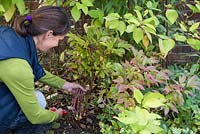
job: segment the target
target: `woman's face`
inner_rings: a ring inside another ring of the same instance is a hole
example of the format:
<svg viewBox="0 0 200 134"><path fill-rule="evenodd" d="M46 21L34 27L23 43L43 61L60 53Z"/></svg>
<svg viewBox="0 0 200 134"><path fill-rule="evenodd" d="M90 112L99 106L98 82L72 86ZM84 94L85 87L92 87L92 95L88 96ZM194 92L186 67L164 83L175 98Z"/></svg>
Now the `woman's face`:
<svg viewBox="0 0 200 134"><path fill-rule="evenodd" d="M53 31L49 30L51 31L48 31L47 33L34 37L34 40L36 44L37 49L41 50L41 51L45 52L54 47L58 46L59 41L63 40L65 36L66 35L53 35Z"/></svg>

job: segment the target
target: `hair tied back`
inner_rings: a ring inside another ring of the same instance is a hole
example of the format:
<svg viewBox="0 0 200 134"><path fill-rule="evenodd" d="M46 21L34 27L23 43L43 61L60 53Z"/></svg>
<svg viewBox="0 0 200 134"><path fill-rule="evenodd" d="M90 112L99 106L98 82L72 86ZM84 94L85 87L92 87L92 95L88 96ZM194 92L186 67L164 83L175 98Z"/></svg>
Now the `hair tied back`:
<svg viewBox="0 0 200 134"><path fill-rule="evenodd" d="M28 22L32 22L32 18L29 14L28 16L27 14L26 19Z"/></svg>

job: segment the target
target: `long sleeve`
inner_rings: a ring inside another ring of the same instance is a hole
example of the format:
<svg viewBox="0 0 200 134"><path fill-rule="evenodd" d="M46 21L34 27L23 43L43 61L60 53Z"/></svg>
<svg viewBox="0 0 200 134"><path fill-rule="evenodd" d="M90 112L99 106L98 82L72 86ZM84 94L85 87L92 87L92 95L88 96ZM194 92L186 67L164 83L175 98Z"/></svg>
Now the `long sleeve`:
<svg viewBox="0 0 200 134"><path fill-rule="evenodd" d="M52 87L53 87L61 89L64 84L66 81L63 79L57 76L52 74L49 72L45 70L46 75L42 77L39 81L48 85Z"/></svg>
<svg viewBox="0 0 200 134"><path fill-rule="evenodd" d="M16 99L18 103L28 120L33 124L37 124L48 123L52 122L58 118L59 116L58 114L42 108L39 104L34 91L34 78L32 70L30 66L27 61L23 60L24 59L10 58L12 59L4 60L0 61L0 80L4 82L10 90Z"/></svg>

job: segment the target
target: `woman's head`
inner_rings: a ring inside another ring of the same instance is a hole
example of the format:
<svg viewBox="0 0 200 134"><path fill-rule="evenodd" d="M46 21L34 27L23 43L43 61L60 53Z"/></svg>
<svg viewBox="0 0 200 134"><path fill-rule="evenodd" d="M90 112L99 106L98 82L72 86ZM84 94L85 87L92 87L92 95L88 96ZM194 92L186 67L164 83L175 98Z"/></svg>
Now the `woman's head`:
<svg viewBox="0 0 200 134"><path fill-rule="evenodd" d="M18 17L16 18L13 26L16 31L17 32L21 35L25 36L29 34L33 36L35 36L43 34L50 30L52 30L54 35L62 35L66 34L69 30L70 28L69 21L65 12L62 8L55 6L43 6L45 7L41 7L36 10L29 15L28 16Z"/></svg>
<svg viewBox="0 0 200 134"><path fill-rule="evenodd" d="M31 15L21 17L17 17L14 23L13 27L17 33L18 33L23 36L30 35L32 35L34 37L34 41L36 41L36 45L42 50L43 51L47 51L45 50L54 47L58 45L58 41L64 38L64 35L69 31L70 27L69 20L63 9L59 7L55 6L45 6L39 8L30 14ZM42 48L39 47L44 47Z"/></svg>

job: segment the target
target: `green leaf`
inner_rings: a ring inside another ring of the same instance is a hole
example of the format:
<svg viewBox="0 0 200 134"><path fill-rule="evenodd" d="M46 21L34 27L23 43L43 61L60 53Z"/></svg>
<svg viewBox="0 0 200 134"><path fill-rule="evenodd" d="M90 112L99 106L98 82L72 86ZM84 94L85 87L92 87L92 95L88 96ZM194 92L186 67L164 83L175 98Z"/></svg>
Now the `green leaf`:
<svg viewBox="0 0 200 134"><path fill-rule="evenodd" d="M135 10L136 14L137 14L138 20L142 21L142 16L140 12L141 11Z"/></svg>
<svg viewBox="0 0 200 134"><path fill-rule="evenodd" d="M3 5L0 4L0 13L3 12L5 12L5 10L3 6Z"/></svg>
<svg viewBox="0 0 200 134"><path fill-rule="evenodd" d="M11 5L9 9L4 13L4 16L6 20L6 22L9 22L13 16L15 12L16 9L14 5Z"/></svg>
<svg viewBox="0 0 200 134"><path fill-rule="evenodd" d="M119 63L114 63L113 65L113 69L117 72L123 72L123 68L121 64Z"/></svg>
<svg viewBox="0 0 200 134"><path fill-rule="evenodd" d="M9 10L9 8L13 5L12 0L0 0L0 5L2 5L5 11Z"/></svg>
<svg viewBox="0 0 200 134"><path fill-rule="evenodd" d="M162 94L158 93L154 93L150 92L146 94L145 95L143 99L142 105L145 107L150 108L156 108L161 106L165 104L162 104L167 100L165 98Z"/></svg>
<svg viewBox="0 0 200 134"><path fill-rule="evenodd" d="M128 20L132 18L134 16L130 13L126 13L124 16L124 18Z"/></svg>
<svg viewBox="0 0 200 134"><path fill-rule="evenodd" d="M149 27L145 26L140 26L145 30L146 34L148 32L149 33L156 34L155 30Z"/></svg>
<svg viewBox="0 0 200 134"><path fill-rule="evenodd" d="M109 13L111 14L107 14L109 15L104 18L108 21L117 20L120 18L120 17L118 13Z"/></svg>
<svg viewBox="0 0 200 134"><path fill-rule="evenodd" d="M121 122L125 124L132 124L136 122L137 122L137 117L135 113L131 111L125 111L122 113L118 115L120 116L121 114L122 117L113 117L115 118Z"/></svg>
<svg viewBox="0 0 200 134"><path fill-rule="evenodd" d="M20 13L20 15L24 15L24 14L26 11L25 3L24 0L12 0L13 4L17 4L16 5Z"/></svg>
<svg viewBox="0 0 200 134"><path fill-rule="evenodd" d="M200 40L195 39L193 38L189 38L188 40L187 38L187 42L193 49L197 50L200 50Z"/></svg>
<svg viewBox="0 0 200 134"><path fill-rule="evenodd" d="M57 0L56 6L63 6L63 0ZM66 1L66 3L67 3L67 2Z"/></svg>
<svg viewBox="0 0 200 134"><path fill-rule="evenodd" d="M69 40L68 41L70 42L74 40L79 44L86 44L86 41L79 36L76 35L70 32L68 34L67 32L67 37L69 37ZM73 46L72 44L74 43L69 44Z"/></svg>
<svg viewBox="0 0 200 134"><path fill-rule="evenodd" d="M118 46L119 48L123 48L129 51L132 45L130 44L119 43Z"/></svg>
<svg viewBox="0 0 200 134"><path fill-rule="evenodd" d="M117 49L112 49L113 53L114 53L119 56L121 57L125 54L125 50L121 48Z"/></svg>
<svg viewBox="0 0 200 134"><path fill-rule="evenodd" d="M129 33L133 32L133 31L136 27L136 25L132 24L131 24L127 26L126 32Z"/></svg>
<svg viewBox="0 0 200 134"><path fill-rule="evenodd" d="M180 26L182 30L186 32L187 30L187 29L185 25L186 24L179 23Z"/></svg>
<svg viewBox="0 0 200 134"><path fill-rule="evenodd" d="M145 109L139 108L141 107L136 106L135 111L138 121L137 124L140 126L146 126L148 122L149 118L149 114L150 115L148 111Z"/></svg>
<svg viewBox="0 0 200 134"><path fill-rule="evenodd" d="M148 8L152 8L153 5L151 1L148 1L146 5Z"/></svg>
<svg viewBox="0 0 200 134"><path fill-rule="evenodd" d="M98 10L90 10L88 13L89 16L93 18L99 18L99 14L98 16L99 12Z"/></svg>
<svg viewBox="0 0 200 134"><path fill-rule="evenodd" d="M107 43L103 42L100 42L101 45L105 46L109 49L112 49L113 47L113 43L111 43L105 42Z"/></svg>
<svg viewBox="0 0 200 134"><path fill-rule="evenodd" d="M182 35L175 34L174 37L176 40L177 41L182 41L182 42L186 41L186 37Z"/></svg>
<svg viewBox="0 0 200 134"><path fill-rule="evenodd" d="M170 39L164 40L159 39L159 47L162 54L164 54L164 59L166 57L168 53L175 45L175 44L174 40Z"/></svg>
<svg viewBox="0 0 200 134"><path fill-rule="evenodd" d="M198 13L199 12L198 8L190 4L186 4L193 12L194 13Z"/></svg>
<svg viewBox="0 0 200 134"><path fill-rule="evenodd" d="M81 0L81 2L85 5L89 7L89 6L93 6L92 1L90 0Z"/></svg>
<svg viewBox="0 0 200 134"><path fill-rule="evenodd" d="M198 71L200 66L199 66L198 62L197 64L193 64L191 68L190 69L190 75L194 75L196 71L197 72Z"/></svg>
<svg viewBox="0 0 200 134"><path fill-rule="evenodd" d="M134 16L128 20L128 23L133 23L137 26L141 25L140 24L140 23Z"/></svg>
<svg viewBox="0 0 200 134"><path fill-rule="evenodd" d="M200 3L199 3L195 5L198 10L200 11Z"/></svg>
<svg viewBox="0 0 200 134"><path fill-rule="evenodd" d="M111 20L113 21L109 21L108 24L109 28L112 29L117 29L117 28L119 25L119 20Z"/></svg>
<svg viewBox="0 0 200 134"><path fill-rule="evenodd" d="M134 90L134 97L139 104L141 104L143 97L143 95L140 90Z"/></svg>
<svg viewBox="0 0 200 134"><path fill-rule="evenodd" d="M71 7L76 6L74 5L78 2L74 1L70 1L69 6Z"/></svg>
<svg viewBox="0 0 200 134"><path fill-rule="evenodd" d="M172 25L175 21L176 23L177 17L178 19L178 14L176 10L170 9L169 8L166 12L166 16L167 18L170 22Z"/></svg>
<svg viewBox="0 0 200 134"><path fill-rule="evenodd" d="M72 16L76 22L77 21L80 19L81 13L79 9L78 10L77 6L74 6L71 11Z"/></svg>
<svg viewBox="0 0 200 134"><path fill-rule="evenodd" d="M133 38L136 42L137 44L143 39L144 33L142 29L141 28L137 28L133 30Z"/></svg>
<svg viewBox="0 0 200 134"><path fill-rule="evenodd" d="M78 2L76 2L76 6L79 11L81 9L84 13L86 16L88 13L88 7L85 5Z"/></svg>
<svg viewBox="0 0 200 134"><path fill-rule="evenodd" d="M144 129L144 126L141 126L138 123L130 124L129 126L131 127L132 130L131 130L131 132L139 132ZM132 134L132 133L129 133L129 134ZM136 134L136 133L133 133L133 134ZM139 119L138 119L139 120ZM138 133L137 134L138 134Z"/></svg>
<svg viewBox="0 0 200 134"><path fill-rule="evenodd" d="M118 25L117 29L120 33L121 36L125 31L126 29L126 24L122 21L119 21L119 25Z"/></svg>
<svg viewBox="0 0 200 134"><path fill-rule="evenodd" d="M147 24L143 24L150 28L154 30L156 33L156 29L153 25L146 23Z"/></svg>
<svg viewBox="0 0 200 134"><path fill-rule="evenodd" d="M90 17L95 18L103 18L104 14L104 12L102 10L98 9L94 10L90 10L88 13Z"/></svg>
<svg viewBox="0 0 200 134"><path fill-rule="evenodd" d="M169 37L165 35L162 35L158 34L156 35L162 39L169 39Z"/></svg>
<svg viewBox="0 0 200 134"><path fill-rule="evenodd" d="M150 33L146 31L145 32L150 42L151 44L152 42L152 37Z"/></svg>
<svg viewBox="0 0 200 134"><path fill-rule="evenodd" d="M162 128L160 126L160 122L157 120L152 120L154 121L149 122L147 126L146 124L145 130L147 130L147 131L152 133L155 134L163 134L164 133Z"/></svg>
<svg viewBox="0 0 200 134"><path fill-rule="evenodd" d="M149 12L149 10L147 8L144 12L143 17L145 17Z"/></svg>
<svg viewBox="0 0 200 134"><path fill-rule="evenodd" d="M77 9L80 9L78 10L82 9L83 4L82 4L78 2L76 2L76 5Z"/></svg>
<svg viewBox="0 0 200 134"><path fill-rule="evenodd" d="M154 16L154 20L155 26L157 26L161 23L160 22L157 17Z"/></svg>
<svg viewBox="0 0 200 134"><path fill-rule="evenodd" d="M189 31L193 32L195 30L199 27L200 22L196 22L198 23L194 23L189 29Z"/></svg>
<svg viewBox="0 0 200 134"><path fill-rule="evenodd" d="M143 24L149 23L148 24L152 22L153 20L154 22L155 17L153 16L149 18L148 18L143 21Z"/></svg>
<svg viewBox="0 0 200 134"><path fill-rule="evenodd" d="M88 13L88 7L84 5L82 6L82 10L86 16Z"/></svg>

